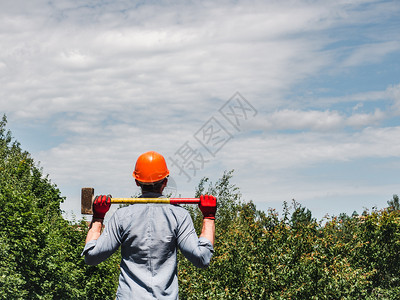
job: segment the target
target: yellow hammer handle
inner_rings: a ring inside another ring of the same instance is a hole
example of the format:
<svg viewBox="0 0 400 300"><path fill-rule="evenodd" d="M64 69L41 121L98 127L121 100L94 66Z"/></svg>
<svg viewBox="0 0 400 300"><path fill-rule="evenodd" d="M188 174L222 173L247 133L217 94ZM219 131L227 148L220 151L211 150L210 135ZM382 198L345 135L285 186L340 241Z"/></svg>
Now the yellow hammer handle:
<svg viewBox="0 0 400 300"><path fill-rule="evenodd" d="M111 203L121 204L125 204L144 203L170 203L170 198L111 198Z"/></svg>

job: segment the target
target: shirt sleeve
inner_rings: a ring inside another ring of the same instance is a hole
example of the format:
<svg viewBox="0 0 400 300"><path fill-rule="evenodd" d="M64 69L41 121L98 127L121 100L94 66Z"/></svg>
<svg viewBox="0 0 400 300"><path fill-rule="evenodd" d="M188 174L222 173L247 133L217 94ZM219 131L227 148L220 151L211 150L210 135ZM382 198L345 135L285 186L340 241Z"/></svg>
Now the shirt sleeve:
<svg viewBox="0 0 400 300"><path fill-rule="evenodd" d="M118 216L117 211L110 219L107 223L102 233L98 239L89 241L85 246L81 255L85 257L85 262L90 265L96 265L107 259L109 257L117 250L121 243L121 235L118 224Z"/></svg>
<svg viewBox="0 0 400 300"><path fill-rule="evenodd" d="M194 228L193 222L189 214L186 214L179 228L177 240L179 249L187 259L197 267L202 268L206 268L209 264L214 251L213 247L211 243L207 238L203 237L198 238Z"/></svg>

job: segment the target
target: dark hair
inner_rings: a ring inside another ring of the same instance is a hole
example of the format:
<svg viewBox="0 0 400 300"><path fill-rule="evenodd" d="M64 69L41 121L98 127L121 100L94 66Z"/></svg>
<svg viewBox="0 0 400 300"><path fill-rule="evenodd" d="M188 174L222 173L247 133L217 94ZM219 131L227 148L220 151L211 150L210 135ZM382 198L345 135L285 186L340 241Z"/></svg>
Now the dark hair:
<svg viewBox="0 0 400 300"><path fill-rule="evenodd" d="M161 180L150 184L144 184L140 182L138 182L140 187L141 187L143 193L146 192L158 193L162 193L162 186L167 179L165 178Z"/></svg>

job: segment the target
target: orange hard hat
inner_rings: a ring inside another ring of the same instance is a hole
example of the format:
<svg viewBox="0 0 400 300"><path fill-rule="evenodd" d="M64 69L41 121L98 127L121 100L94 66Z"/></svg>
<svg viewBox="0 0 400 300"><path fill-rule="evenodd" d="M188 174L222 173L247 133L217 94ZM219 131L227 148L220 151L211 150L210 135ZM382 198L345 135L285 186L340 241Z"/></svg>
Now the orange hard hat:
<svg viewBox="0 0 400 300"><path fill-rule="evenodd" d="M169 171L166 164L164 157L160 154L154 151L150 151L145 153L144 153L138 157L133 174L134 178L141 183L153 183L161 180L165 178L169 175Z"/></svg>

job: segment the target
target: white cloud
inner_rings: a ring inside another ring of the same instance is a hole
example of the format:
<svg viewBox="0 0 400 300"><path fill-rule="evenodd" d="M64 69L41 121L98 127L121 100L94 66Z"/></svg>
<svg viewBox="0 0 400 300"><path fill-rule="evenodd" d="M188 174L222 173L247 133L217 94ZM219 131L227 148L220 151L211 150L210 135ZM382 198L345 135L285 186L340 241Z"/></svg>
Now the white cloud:
<svg viewBox="0 0 400 300"><path fill-rule="evenodd" d="M67 69L71 68L72 69L86 69L90 68L93 64L94 62L94 58L88 55L83 54L79 50L75 51L73 50L72 50L60 53L58 60L60 64L60 66Z"/></svg>
<svg viewBox="0 0 400 300"><path fill-rule="evenodd" d="M338 112L334 111L305 111L291 110L285 109L280 111L274 112L271 116L267 116L267 119L270 123L270 129L275 130L302 130L304 129L321 131L335 129L344 125L342 125L344 118Z"/></svg>
<svg viewBox="0 0 400 300"><path fill-rule="evenodd" d="M370 126L374 125L379 124L379 121L385 120L386 114L379 109L375 109L374 113L370 114L354 114L349 117L346 121L346 125L351 126L357 128L361 128L365 126Z"/></svg>
<svg viewBox="0 0 400 300"><path fill-rule="evenodd" d="M391 108L391 112L396 116L398 116L400 113L400 84L396 84L398 85L390 86L387 91L389 97L393 100L393 104Z"/></svg>
<svg viewBox="0 0 400 300"><path fill-rule="evenodd" d="M352 133L339 132L323 133L312 132L290 133L266 133L261 136L249 137L247 138L238 136L233 139L219 157L223 162L228 170L230 165L239 170L246 169L253 173L255 178L259 178L271 171L275 172L281 170L288 173L288 170L296 170L309 167L325 162L342 162L372 158L400 158L400 145L394 142L400 134L400 127L382 128L373 128L369 127L360 131Z"/></svg>
<svg viewBox="0 0 400 300"><path fill-rule="evenodd" d="M379 109L375 109L373 113L357 113L357 110L353 110L352 114L348 115L338 111L332 111L328 110L324 111L316 110L296 110L282 109L269 114L260 115L256 121L252 122L252 128L256 130L277 131L283 131L287 130L292 131L309 131L322 132L343 130L347 127L360 128L377 125L384 119L388 118L388 112L384 112ZM361 107L359 103L357 107Z"/></svg>
<svg viewBox="0 0 400 300"><path fill-rule="evenodd" d="M367 64L376 63L382 60L386 55L394 53L400 51L400 42L396 41L390 41L374 44L365 44L356 47L349 57L345 59L343 63L343 67L347 67Z"/></svg>

